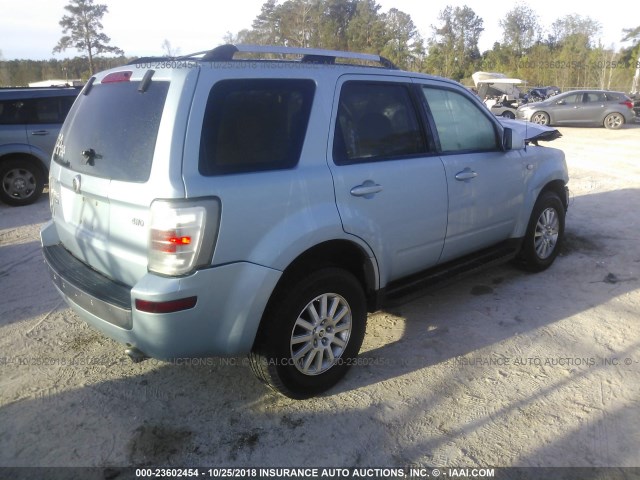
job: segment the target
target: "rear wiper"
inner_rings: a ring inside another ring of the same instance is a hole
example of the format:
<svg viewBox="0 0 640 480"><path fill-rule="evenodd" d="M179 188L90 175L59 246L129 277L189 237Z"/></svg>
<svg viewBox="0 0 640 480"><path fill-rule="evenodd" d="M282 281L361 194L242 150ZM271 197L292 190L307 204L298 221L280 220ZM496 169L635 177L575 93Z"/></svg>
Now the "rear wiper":
<svg viewBox="0 0 640 480"><path fill-rule="evenodd" d="M85 164L92 166L94 166L95 162L94 164L95 159L103 159L102 155L97 154L93 148L91 148L82 152L82 155L85 159Z"/></svg>

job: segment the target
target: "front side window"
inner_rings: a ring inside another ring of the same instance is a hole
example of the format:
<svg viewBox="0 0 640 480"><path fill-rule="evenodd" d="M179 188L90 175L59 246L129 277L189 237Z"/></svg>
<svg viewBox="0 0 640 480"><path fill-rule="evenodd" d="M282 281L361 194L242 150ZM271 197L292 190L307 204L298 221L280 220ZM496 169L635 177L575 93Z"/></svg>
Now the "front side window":
<svg viewBox="0 0 640 480"><path fill-rule="evenodd" d="M404 157L427 152L426 143L408 86L401 84L350 81L345 83L341 91L335 132L333 151L335 164L346 164Z"/></svg>
<svg viewBox="0 0 640 480"><path fill-rule="evenodd" d="M428 87L424 86L423 91L435 123L437 132L440 140L440 145L443 152L475 151L489 151L498 149L497 138L493 122L481 111L481 107L475 104L469 99L455 91Z"/></svg>
<svg viewBox="0 0 640 480"><path fill-rule="evenodd" d="M199 170L202 175L213 175L292 168L298 163L309 119L315 86L314 81L298 79L248 79L244 80L224 80L215 84L209 96L203 123L200 149Z"/></svg>

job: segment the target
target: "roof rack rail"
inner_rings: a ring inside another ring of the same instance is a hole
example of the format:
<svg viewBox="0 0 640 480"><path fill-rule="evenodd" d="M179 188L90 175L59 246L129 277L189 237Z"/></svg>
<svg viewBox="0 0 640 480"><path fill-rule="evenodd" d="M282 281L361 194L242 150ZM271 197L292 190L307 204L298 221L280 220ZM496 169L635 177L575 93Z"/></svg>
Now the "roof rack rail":
<svg viewBox="0 0 640 480"><path fill-rule="evenodd" d="M379 55L330 50L292 47L253 45L242 45L224 44L206 52L200 52L187 56L187 58L196 55L204 53L204 56L200 60L213 62L218 61L231 61L236 53L254 53L269 54L298 55L302 56L301 63L326 64L335 64L336 58L340 58L379 63L382 67L390 69L399 69L391 61Z"/></svg>
<svg viewBox="0 0 640 480"><path fill-rule="evenodd" d="M155 56L153 57L140 57L129 62L125 65L134 65L136 64L147 63L159 62L173 60L175 59L173 57L161 56Z"/></svg>

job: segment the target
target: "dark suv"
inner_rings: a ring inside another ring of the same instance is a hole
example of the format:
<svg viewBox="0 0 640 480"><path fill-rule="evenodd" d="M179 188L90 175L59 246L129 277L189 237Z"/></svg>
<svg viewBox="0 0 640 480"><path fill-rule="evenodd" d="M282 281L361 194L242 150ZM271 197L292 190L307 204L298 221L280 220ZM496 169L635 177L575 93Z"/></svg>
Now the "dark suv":
<svg viewBox="0 0 640 480"><path fill-rule="evenodd" d="M48 174L49 163L60 128L79 91L75 88L12 88L0 90L0 200L7 204L14 206L28 205L36 201L42 193Z"/></svg>

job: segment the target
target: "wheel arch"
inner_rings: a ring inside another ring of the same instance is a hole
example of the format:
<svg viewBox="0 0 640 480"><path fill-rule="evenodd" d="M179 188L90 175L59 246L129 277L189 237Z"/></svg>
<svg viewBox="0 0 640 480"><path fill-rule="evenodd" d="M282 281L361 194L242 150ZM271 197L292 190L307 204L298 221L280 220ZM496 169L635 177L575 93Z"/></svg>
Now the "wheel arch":
<svg viewBox="0 0 640 480"><path fill-rule="evenodd" d="M32 163L37 166L40 170L43 176L46 184L48 173L48 168L41 158L31 152L23 151L20 150L16 151L0 151L0 164L6 161L15 159L24 161Z"/></svg>
<svg viewBox="0 0 640 480"><path fill-rule="evenodd" d="M602 127L609 129L611 127L607 127L607 120L611 115L615 114L619 116L622 120L622 122L620 126L624 126L627 122L625 115L615 110L611 110L606 112L602 119L601 124Z"/></svg>
<svg viewBox="0 0 640 480"><path fill-rule="evenodd" d="M569 205L567 193L565 188L569 180L564 153L560 150L548 147L529 147L524 153L525 157L531 156L524 161L533 166L531 176L527 181L527 186L521 210L512 234L512 238L520 238L525 235L534 206L538 199L544 192L552 191L559 196L566 212Z"/></svg>
<svg viewBox="0 0 640 480"><path fill-rule="evenodd" d="M341 239L322 242L301 253L287 266L276 285L264 311L256 337L254 341L254 346L260 342L265 319L269 317L268 313L281 301L282 297L286 292L297 280L306 275L311 271L327 267L343 268L352 274L362 286L367 302L367 311L373 311L377 310L378 300L379 276L375 258L370 257L363 247L352 241Z"/></svg>
<svg viewBox="0 0 640 480"><path fill-rule="evenodd" d="M306 273L310 270L326 267L336 267L345 269L355 276L362 286L368 301L374 297L379 285L379 279L377 265L374 258L370 257L362 247L354 242L343 239L336 239L323 242L308 249L297 256L285 269L276 288L276 292Z"/></svg>
<svg viewBox="0 0 640 480"><path fill-rule="evenodd" d="M550 191L556 193L560 199L566 211L569 205L569 200L565 188L566 185L564 181L559 179L557 179L549 182L544 186L538 195L536 199L538 198L546 192Z"/></svg>

